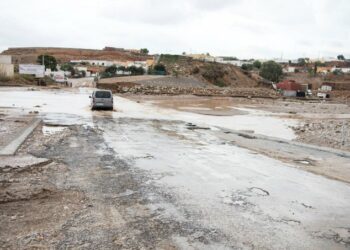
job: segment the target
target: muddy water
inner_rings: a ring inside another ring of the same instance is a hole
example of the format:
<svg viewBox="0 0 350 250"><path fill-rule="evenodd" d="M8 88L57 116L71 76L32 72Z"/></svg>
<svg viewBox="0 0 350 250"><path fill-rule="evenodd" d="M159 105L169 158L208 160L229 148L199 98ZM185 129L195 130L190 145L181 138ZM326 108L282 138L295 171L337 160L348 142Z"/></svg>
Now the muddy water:
<svg viewBox="0 0 350 250"><path fill-rule="evenodd" d="M181 249L198 248L216 249L227 247L249 249L342 249L349 247L350 201L350 185L302 171L280 161L243 149L217 137L218 126L234 129L250 129L258 133L285 138L294 138L289 126L293 124L293 120L274 117L269 112L239 107L230 107L230 103L225 104L203 100L198 103L185 103L172 108L161 106L149 101L139 103L120 97L115 97L115 101L117 112L90 112L89 107L88 92L40 91L17 90L17 91L0 91L0 106L16 106L21 113L37 109L44 120L64 124L68 123L92 126L101 133L108 146L108 152L129 165L128 171L136 174L140 170L147 175L142 184L146 188L151 186L157 189L154 193L147 193L139 199L152 201L148 208L156 213L161 225L169 221L186 222L187 225L196 224L206 229L195 235L191 235L174 230L171 236L176 247ZM70 147L77 149L76 154L63 145L62 149L67 150L66 159L73 166L77 166L76 173L85 175L84 169L77 164L88 160L79 151L86 153L94 149L95 135L87 137L83 133L80 138L70 143ZM84 182L86 190L97 190L99 196L109 191L111 196L115 193L130 194L130 190L120 190L118 179L109 174L106 182L102 177L93 185L88 181ZM190 107L195 111L201 108L205 111L219 109L215 107L220 107L224 110L234 109L235 115L216 116L185 110ZM196 239L208 238L215 231L225 239L218 242L219 246L207 242L200 246L196 245ZM188 130L188 122L206 126L210 130ZM88 148L79 148L79 142L83 141L90 144ZM102 206L93 213L105 212L107 206ZM93 159L105 158L105 150L97 157L93 154ZM130 218L142 218L143 214L131 214ZM109 167L109 162L97 162L103 167ZM159 199L158 193L162 193L167 199ZM144 227L150 225L142 222L137 226ZM93 167L89 176L96 176ZM148 230L159 230L150 226ZM107 205L108 199L102 204ZM117 215L112 213L108 217ZM56 155L59 151L53 150Z"/></svg>
<svg viewBox="0 0 350 250"><path fill-rule="evenodd" d="M184 96L169 97L157 96L151 96L153 97L145 96L133 96L129 99L141 102L145 102L152 103L158 106L165 108L175 109L181 111L186 111L200 114L209 115L219 116L242 115L247 113L234 108L237 104L233 100L232 98L224 97L211 97L213 98L206 97Z"/></svg>
<svg viewBox="0 0 350 250"><path fill-rule="evenodd" d="M230 106L230 99L211 100L198 98L195 98L196 102L191 99L182 105L176 104L172 104L175 109L171 108L163 107L165 100L161 106L150 100L141 103L118 96L115 96L115 108L117 112L112 113L114 118L124 117L146 119L175 120L180 120L213 127L218 126L238 130L250 130L256 133L290 140L295 138L295 134L291 127L297 125L298 121L291 119L278 117L269 112ZM14 107L21 109L25 112L36 111L52 123L59 121L69 124L79 123L80 124L91 120L92 114L102 115L106 112L91 112L89 108L89 95L93 89L83 89L74 91L53 90L55 91L29 91L20 88L16 90L9 89L0 92L0 107ZM179 100L173 100L175 103L184 101L181 97Z"/></svg>

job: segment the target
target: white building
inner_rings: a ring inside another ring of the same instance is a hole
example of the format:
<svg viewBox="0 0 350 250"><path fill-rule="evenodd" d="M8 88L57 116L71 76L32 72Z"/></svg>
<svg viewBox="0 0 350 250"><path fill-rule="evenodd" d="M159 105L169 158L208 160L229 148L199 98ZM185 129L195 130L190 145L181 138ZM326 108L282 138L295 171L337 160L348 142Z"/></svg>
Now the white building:
<svg viewBox="0 0 350 250"><path fill-rule="evenodd" d="M15 76L14 75L14 65L12 63L12 56L8 55L0 55L0 76L11 77Z"/></svg>
<svg viewBox="0 0 350 250"><path fill-rule="evenodd" d="M216 58L212 57L214 58L210 61L215 62L225 64L231 64L235 66L241 67L243 64L248 63L250 63L245 61L239 60L224 60L224 58L220 57L214 57ZM205 61L209 61L210 60L207 60Z"/></svg>
<svg viewBox="0 0 350 250"><path fill-rule="evenodd" d="M12 64L12 56L10 55L0 55L0 64Z"/></svg>
<svg viewBox="0 0 350 250"><path fill-rule="evenodd" d="M332 87L327 85L322 85L320 89L318 90L329 92L327 91L332 91Z"/></svg>
<svg viewBox="0 0 350 250"><path fill-rule="evenodd" d="M331 71L333 72L337 70L339 70L344 73L350 73L350 68L341 68L333 67Z"/></svg>
<svg viewBox="0 0 350 250"><path fill-rule="evenodd" d="M286 66L288 67L284 67L283 70L284 73L294 73L296 68L297 67L290 66Z"/></svg>
<svg viewBox="0 0 350 250"><path fill-rule="evenodd" d="M288 64L289 62L289 60L287 59L280 58L276 58L271 60L273 61L280 64Z"/></svg>
<svg viewBox="0 0 350 250"><path fill-rule="evenodd" d="M81 64L85 63L93 66L103 66L108 67L114 65L114 62L113 61L101 60L88 60L82 59L84 60L72 60L69 62L74 63Z"/></svg>
<svg viewBox="0 0 350 250"><path fill-rule="evenodd" d="M92 66L96 66L109 67L114 65L118 67L122 66L127 67L135 66L136 67L141 67L145 69L146 71L148 70L148 66L147 61L126 61L128 62L116 61L98 60L87 60L83 59L85 60L72 60L70 61L71 63L82 64L86 63ZM83 69L79 70L78 68L79 71L86 71Z"/></svg>

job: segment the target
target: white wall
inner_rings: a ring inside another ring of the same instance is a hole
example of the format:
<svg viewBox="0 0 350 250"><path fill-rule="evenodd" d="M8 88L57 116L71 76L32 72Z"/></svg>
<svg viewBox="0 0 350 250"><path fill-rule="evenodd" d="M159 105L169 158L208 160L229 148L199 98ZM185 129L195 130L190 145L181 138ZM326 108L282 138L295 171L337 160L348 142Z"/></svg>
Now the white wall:
<svg viewBox="0 0 350 250"><path fill-rule="evenodd" d="M10 55L0 55L0 64L11 64L12 62L12 56Z"/></svg>
<svg viewBox="0 0 350 250"><path fill-rule="evenodd" d="M283 68L283 72L286 73L294 73L295 71L295 67L288 66L288 67Z"/></svg>
<svg viewBox="0 0 350 250"><path fill-rule="evenodd" d="M332 87L327 85L322 85L320 89L320 90L325 91L332 91Z"/></svg>
<svg viewBox="0 0 350 250"><path fill-rule="evenodd" d="M13 77L14 75L14 65L12 64L6 64L0 63L0 75L8 77Z"/></svg>
<svg viewBox="0 0 350 250"><path fill-rule="evenodd" d="M238 67L240 67L244 64L248 64L251 62L247 62L238 60L234 60L232 61L225 61L228 63L234 65Z"/></svg>

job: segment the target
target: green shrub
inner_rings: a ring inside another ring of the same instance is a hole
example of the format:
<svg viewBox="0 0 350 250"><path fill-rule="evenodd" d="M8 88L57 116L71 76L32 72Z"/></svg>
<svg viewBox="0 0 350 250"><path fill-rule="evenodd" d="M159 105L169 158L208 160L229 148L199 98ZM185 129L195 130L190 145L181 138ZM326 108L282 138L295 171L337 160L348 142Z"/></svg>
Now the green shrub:
<svg viewBox="0 0 350 250"><path fill-rule="evenodd" d="M160 61L166 63L175 63L179 61L177 60L179 60L181 56L177 55L163 54L160 57Z"/></svg>
<svg viewBox="0 0 350 250"><path fill-rule="evenodd" d="M254 61L253 66L255 68L260 69L262 65L260 61L259 60L255 60L257 61Z"/></svg>
<svg viewBox="0 0 350 250"><path fill-rule="evenodd" d="M199 66L198 68L197 66L193 68L191 72L193 74L198 74L200 71Z"/></svg>
<svg viewBox="0 0 350 250"><path fill-rule="evenodd" d="M260 71L260 75L264 78L271 81L276 82L278 82L282 76L283 75L282 66L277 63L273 61L268 61L263 63Z"/></svg>
<svg viewBox="0 0 350 250"><path fill-rule="evenodd" d="M204 72L202 74L203 77L210 82L214 84L221 81L224 76L225 76L225 72L223 69L223 68L216 64L209 64L211 65L207 65Z"/></svg>
<svg viewBox="0 0 350 250"><path fill-rule="evenodd" d="M46 69L51 69L52 71L56 71L57 69L57 61L55 57L54 56L46 55L39 55L37 58L37 63L41 65L44 64Z"/></svg>
<svg viewBox="0 0 350 250"><path fill-rule="evenodd" d="M249 71L253 70L253 68L254 68L252 64L244 64L240 67L244 70Z"/></svg>
<svg viewBox="0 0 350 250"><path fill-rule="evenodd" d="M219 80L219 81L214 82L213 84L219 87L225 87L226 85L224 82Z"/></svg>

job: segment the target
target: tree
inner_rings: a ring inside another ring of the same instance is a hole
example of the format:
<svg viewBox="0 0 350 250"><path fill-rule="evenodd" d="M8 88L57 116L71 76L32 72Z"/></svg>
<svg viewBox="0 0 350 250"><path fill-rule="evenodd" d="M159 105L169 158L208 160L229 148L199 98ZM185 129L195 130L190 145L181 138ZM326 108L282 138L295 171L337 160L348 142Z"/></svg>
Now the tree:
<svg viewBox="0 0 350 250"><path fill-rule="evenodd" d="M72 65L69 63L64 63L66 64L62 64L60 67L60 69L64 71L69 71L73 77L74 74L75 76L75 70L73 66L74 65Z"/></svg>
<svg viewBox="0 0 350 250"><path fill-rule="evenodd" d="M318 65L316 62L314 65L313 72L311 74L313 73L313 76L316 76L317 75Z"/></svg>
<svg viewBox="0 0 350 250"><path fill-rule="evenodd" d="M334 75L343 75L343 73L341 69L335 69L333 72Z"/></svg>
<svg viewBox="0 0 350 250"><path fill-rule="evenodd" d="M257 61L254 61L253 66L258 69L262 68L261 67L261 62L259 60L255 60Z"/></svg>
<svg viewBox="0 0 350 250"><path fill-rule="evenodd" d="M321 62L322 61L317 61L315 62L315 66L319 67L318 66L322 67L326 66L326 64Z"/></svg>
<svg viewBox="0 0 350 250"><path fill-rule="evenodd" d="M105 70L106 73L115 74L117 70L117 67L114 65L107 67Z"/></svg>
<svg viewBox="0 0 350 250"><path fill-rule="evenodd" d="M242 64L241 68L244 70L249 71L253 70L253 65L251 64Z"/></svg>
<svg viewBox="0 0 350 250"><path fill-rule="evenodd" d="M339 60L343 60L344 62L345 58L344 55L338 55L337 58Z"/></svg>
<svg viewBox="0 0 350 250"><path fill-rule="evenodd" d="M124 66L121 66L117 67L118 72L119 71L124 71L122 72L126 71L126 67Z"/></svg>
<svg viewBox="0 0 350 250"><path fill-rule="evenodd" d="M153 68L155 71L159 71L166 72L166 68L165 65L161 64L156 64L156 66L155 64Z"/></svg>
<svg viewBox="0 0 350 250"><path fill-rule="evenodd" d="M306 60L303 58L299 58L298 61L298 65L301 66L305 66L306 64Z"/></svg>
<svg viewBox="0 0 350 250"><path fill-rule="evenodd" d="M141 54L143 54L147 55L149 52L150 51L146 48L141 48L140 51Z"/></svg>
<svg viewBox="0 0 350 250"><path fill-rule="evenodd" d="M146 72L145 71L142 67L131 66L127 68L126 69L126 70L131 72L132 75L142 75Z"/></svg>
<svg viewBox="0 0 350 250"><path fill-rule="evenodd" d="M260 75L264 78L271 81L276 82L278 82L283 74L282 67L277 63L273 61L267 61L262 64L260 71Z"/></svg>
<svg viewBox="0 0 350 250"><path fill-rule="evenodd" d="M57 61L55 57L48 55L39 55L37 58L37 63L42 65L43 64L44 64L46 69L48 68L52 70L52 71L56 71L57 69ZM44 59L44 63L43 61Z"/></svg>

